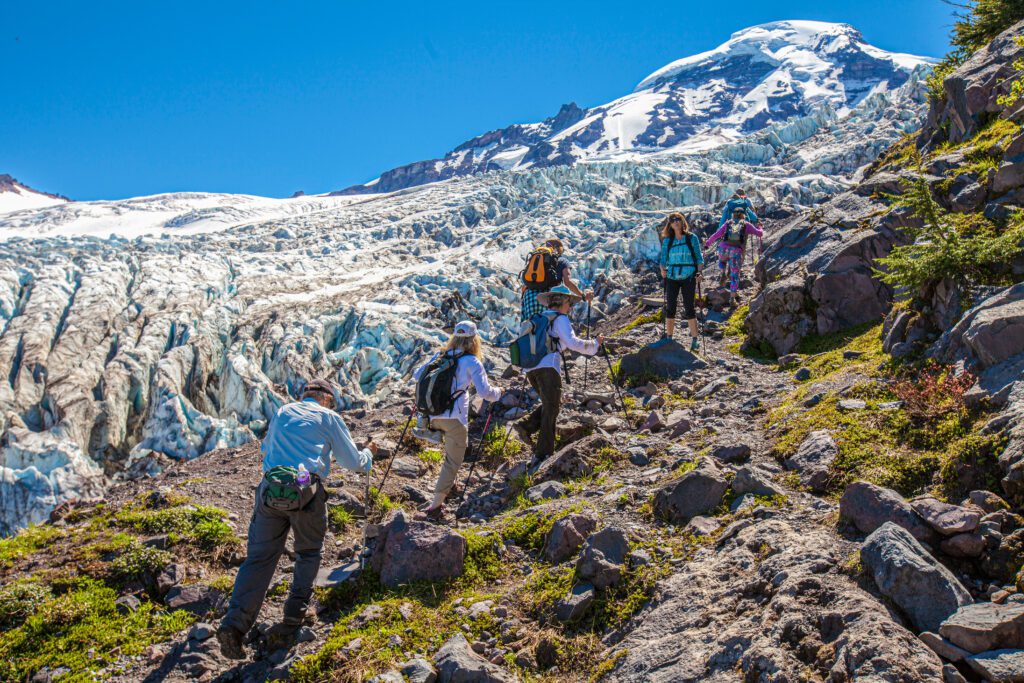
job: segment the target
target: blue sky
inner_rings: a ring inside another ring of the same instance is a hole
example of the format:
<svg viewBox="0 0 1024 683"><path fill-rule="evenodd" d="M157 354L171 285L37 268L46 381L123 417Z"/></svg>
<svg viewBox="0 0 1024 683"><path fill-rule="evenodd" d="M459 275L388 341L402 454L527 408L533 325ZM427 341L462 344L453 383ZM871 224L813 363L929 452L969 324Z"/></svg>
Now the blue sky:
<svg viewBox="0 0 1024 683"><path fill-rule="evenodd" d="M83 200L189 190L288 196L295 191L324 192L372 179L381 171L407 162L439 156L464 140L491 129L544 119L569 100L590 107L626 94L646 75L674 59L712 48L743 27L780 19L840 21L857 25L870 43L889 50L941 57L947 48L952 9L940 0L859 0L855 2L604 2L295 2L252 0L248 2L0 2L0 173L9 173L32 186Z"/></svg>

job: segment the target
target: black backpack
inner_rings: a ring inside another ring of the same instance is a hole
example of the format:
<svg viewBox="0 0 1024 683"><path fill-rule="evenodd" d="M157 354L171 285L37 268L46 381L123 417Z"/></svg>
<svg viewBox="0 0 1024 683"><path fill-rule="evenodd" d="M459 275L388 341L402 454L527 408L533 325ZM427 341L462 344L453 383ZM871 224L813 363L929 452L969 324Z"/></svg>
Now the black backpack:
<svg viewBox="0 0 1024 683"><path fill-rule="evenodd" d="M450 410L458 398L465 391L452 392L459 360L464 354L460 353L454 355L446 352L434 359L424 370L417 383L416 390L416 408L419 413L431 417L443 414Z"/></svg>
<svg viewBox="0 0 1024 683"><path fill-rule="evenodd" d="M520 274L520 279L528 289L541 292L549 290L559 283L561 279L557 269L558 257L550 247L539 247L528 256L524 270Z"/></svg>

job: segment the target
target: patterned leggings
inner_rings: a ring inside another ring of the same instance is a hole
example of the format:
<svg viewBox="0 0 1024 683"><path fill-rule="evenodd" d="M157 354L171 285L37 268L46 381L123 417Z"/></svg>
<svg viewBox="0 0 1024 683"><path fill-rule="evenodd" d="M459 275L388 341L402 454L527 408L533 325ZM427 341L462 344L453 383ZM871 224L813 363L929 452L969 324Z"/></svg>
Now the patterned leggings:
<svg viewBox="0 0 1024 683"><path fill-rule="evenodd" d="M719 269L724 273L728 268L729 280L729 288L731 292L738 292L739 284L743 260L743 251L721 244L720 244L717 251L718 255L718 263Z"/></svg>

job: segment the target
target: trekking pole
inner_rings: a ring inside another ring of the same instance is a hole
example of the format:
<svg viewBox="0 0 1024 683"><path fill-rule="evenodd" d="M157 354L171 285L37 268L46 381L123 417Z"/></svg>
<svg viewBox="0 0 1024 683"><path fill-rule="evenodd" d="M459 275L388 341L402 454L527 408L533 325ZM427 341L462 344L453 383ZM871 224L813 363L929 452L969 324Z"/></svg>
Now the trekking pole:
<svg viewBox="0 0 1024 683"><path fill-rule="evenodd" d="M628 413L628 409L624 401L620 387L619 387L617 374L614 370L610 360L610 355L606 349L602 349L603 353L601 354L606 360L608 367L612 385L616 393L623 411L624 416L628 424L632 424Z"/></svg>
<svg viewBox="0 0 1024 683"><path fill-rule="evenodd" d="M704 339L706 331L707 311L707 303L703 296L702 292L701 279L697 278L697 286L698 298L704 305L704 312L701 321L700 319L701 356L706 358L706 353Z"/></svg>
<svg viewBox="0 0 1024 683"><path fill-rule="evenodd" d="M402 450L405 436L409 427L417 412L415 406L414 406L411 414L404 427L393 455L378 486L378 490L382 491L393 464Z"/></svg>
<svg viewBox="0 0 1024 683"><path fill-rule="evenodd" d="M591 331L591 302L587 301L587 326L585 338L589 340ZM586 395L589 376L589 356L585 356L585 363L584 386L583 390L584 396Z"/></svg>
<svg viewBox="0 0 1024 683"><path fill-rule="evenodd" d="M363 570L366 560L367 536L370 512L370 478L371 470L367 470L365 478L365 489L364 521L362 535L362 542L359 560L359 567Z"/></svg>
<svg viewBox="0 0 1024 683"><path fill-rule="evenodd" d="M468 487L477 462L479 460L483 442L487 435L494 411L494 403L491 403L485 423L483 431L477 444L476 454L476 458L472 460L470 469L460 494L459 499L460 504L464 501L466 490ZM470 448L469 454L474 453Z"/></svg>

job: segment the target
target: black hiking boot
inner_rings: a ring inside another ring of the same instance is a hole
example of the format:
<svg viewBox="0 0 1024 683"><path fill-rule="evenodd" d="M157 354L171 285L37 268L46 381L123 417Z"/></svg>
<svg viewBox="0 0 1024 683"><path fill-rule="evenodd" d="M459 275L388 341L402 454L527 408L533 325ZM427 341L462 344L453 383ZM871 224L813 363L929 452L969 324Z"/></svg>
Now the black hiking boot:
<svg viewBox="0 0 1024 683"><path fill-rule="evenodd" d="M230 626L221 626L217 631L216 635L220 648L221 654L225 657L229 659L239 660L245 657L242 645L243 641L243 634L236 629Z"/></svg>

